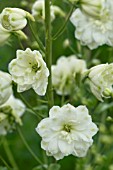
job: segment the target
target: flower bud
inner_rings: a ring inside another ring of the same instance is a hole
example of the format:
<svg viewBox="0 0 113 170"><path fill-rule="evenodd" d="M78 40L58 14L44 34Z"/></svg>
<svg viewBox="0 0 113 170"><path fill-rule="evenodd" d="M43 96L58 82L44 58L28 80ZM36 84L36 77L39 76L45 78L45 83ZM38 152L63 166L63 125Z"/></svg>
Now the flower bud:
<svg viewBox="0 0 113 170"><path fill-rule="evenodd" d="M12 81L11 76L9 74L2 71L0 71L0 105L1 105L6 102L12 93L12 84L11 86Z"/></svg>
<svg viewBox="0 0 113 170"><path fill-rule="evenodd" d="M44 0L39 0L35 1L35 2L32 7L32 14L36 19L41 20L39 19L45 20L45 6L44 2L45 4ZM52 22L55 18L57 14L64 17L65 15L65 13L61 10L62 9L57 6L53 5L51 5L50 9L51 7L51 20Z"/></svg>
<svg viewBox="0 0 113 170"><path fill-rule="evenodd" d="M1 16L1 23L4 28L10 31L16 31L24 28L27 24L27 19L29 19L33 21L34 21L34 20L33 16L29 13L21 9L17 8L6 8L2 11Z"/></svg>
<svg viewBox="0 0 113 170"><path fill-rule="evenodd" d="M106 96L106 98L111 96L112 94L112 93L111 89L107 88L102 92L104 93L102 93L105 98Z"/></svg>
<svg viewBox="0 0 113 170"><path fill-rule="evenodd" d="M106 121L111 122L113 122L113 118L110 116L109 115L106 119Z"/></svg>
<svg viewBox="0 0 113 170"><path fill-rule="evenodd" d="M111 64L101 64L93 67L89 70L88 79L89 77L90 87L92 92L98 100L103 101L102 97L103 99L103 97L107 98L112 96L112 90L113 80L112 76L113 72L113 63Z"/></svg>
<svg viewBox="0 0 113 170"><path fill-rule="evenodd" d="M14 34L15 35L21 39L26 40L27 38L26 34L22 31L20 30L13 32Z"/></svg>

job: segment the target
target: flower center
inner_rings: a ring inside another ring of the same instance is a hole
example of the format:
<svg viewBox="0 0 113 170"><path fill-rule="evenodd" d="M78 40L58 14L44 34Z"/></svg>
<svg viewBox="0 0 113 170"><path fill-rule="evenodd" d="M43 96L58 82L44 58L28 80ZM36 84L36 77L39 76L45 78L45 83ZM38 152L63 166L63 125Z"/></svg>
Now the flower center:
<svg viewBox="0 0 113 170"><path fill-rule="evenodd" d="M39 70L38 65L39 64L35 64L32 66L32 70L35 72L37 72Z"/></svg>
<svg viewBox="0 0 113 170"><path fill-rule="evenodd" d="M72 128L71 125L66 124L63 126L63 130L69 133L70 133Z"/></svg>
<svg viewBox="0 0 113 170"><path fill-rule="evenodd" d="M9 16L8 15L4 15L3 17L2 24L4 28L10 30L11 28L11 26L9 22L9 17L8 19Z"/></svg>
<svg viewBox="0 0 113 170"><path fill-rule="evenodd" d="M39 68L37 63L33 65L32 64L31 62L28 63L31 65L32 71L36 73L40 68L40 66Z"/></svg>

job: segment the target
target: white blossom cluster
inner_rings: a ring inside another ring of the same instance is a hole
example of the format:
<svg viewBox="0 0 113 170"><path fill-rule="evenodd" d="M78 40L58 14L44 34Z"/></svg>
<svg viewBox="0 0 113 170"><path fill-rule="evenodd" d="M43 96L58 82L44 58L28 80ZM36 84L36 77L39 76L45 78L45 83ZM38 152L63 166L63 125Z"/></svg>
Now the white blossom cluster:
<svg viewBox="0 0 113 170"><path fill-rule="evenodd" d="M76 77L78 73L80 78L80 75L81 77L82 72L86 70L86 65L85 60L79 59L77 59L75 55L72 55L68 57L63 56L59 58L56 65L52 65L52 82L53 86L56 91L57 94L62 95L70 95L72 90L72 89L76 87Z"/></svg>
<svg viewBox="0 0 113 170"><path fill-rule="evenodd" d="M82 45L87 45L90 49L94 49L101 45L106 44L110 46L113 46L113 6L113 2L110 0L91 0L93 1L85 0L81 0L80 3L80 8L77 8L73 13L70 19L73 24L76 28L75 33L75 37L79 40L81 41Z"/></svg>
<svg viewBox="0 0 113 170"><path fill-rule="evenodd" d="M53 156L57 160L61 159L71 154L78 157L82 157L86 156L88 150L93 142L92 137L97 133L98 129L95 123L92 122L92 119L88 112L87 107L82 105L75 107L70 104L66 104L61 107L57 106L52 107L49 112L49 117L41 120L36 129L39 135L42 137L41 146L46 152L48 156ZM0 71L0 135L6 135L7 133L12 131L16 123L22 125L21 118L25 110L25 106L23 102L13 96L12 88L11 84L13 80L17 85L17 92L23 92L32 88L39 96L44 96L46 93L48 83L49 71L43 58L41 53L36 50L32 51L29 47L24 50L17 50L16 57L9 64L9 70L10 74ZM103 101L104 96L105 98L113 96L113 92L112 88L113 82L113 64L103 64L93 67L88 70L86 68L86 63L84 59L79 59L74 55L67 57L63 56L59 58L56 65L52 65L51 69L52 71L52 85L58 95L71 95L77 84L77 77L82 78L82 74L86 71L90 86L92 92L98 100ZM70 19L73 24L76 28L75 32L75 36L83 45L87 45L90 49L94 49L104 44L113 46L113 3L109 0L69 0L80 5L78 7L73 13ZM34 21L34 17L39 20L41 19L45 20L45 15L44 0L38 0L33 4L32 11L32 15L23 9L15 8L5 8L0 15L0 32L1 36L0 41L0 45L3 45L13 33L15 33L25 38L27 37L21 30L26 26L28 20ZM51 22L55 19L57 13L62 16L66 16L59 7L51 4Z"/></svg>

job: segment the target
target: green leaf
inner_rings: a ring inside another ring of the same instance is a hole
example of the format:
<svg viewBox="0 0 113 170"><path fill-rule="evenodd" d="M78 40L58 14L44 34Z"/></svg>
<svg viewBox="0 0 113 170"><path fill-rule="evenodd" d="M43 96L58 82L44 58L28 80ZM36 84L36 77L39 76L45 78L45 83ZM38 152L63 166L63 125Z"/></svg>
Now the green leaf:
<svg viewBox="0 0 113 170"><path fill-rule="evenodd" d="M48 170L60 170L61 165L60 167L60 165L55 163L56 164L50 164Z"/></svg>
<svg viewBox="0 0 113 170"><path fill-rule="evenodd" d="M101 113L113 107L113 102L109 103L103 103L105 104L101 103L97 106L97 107L95 111L95 113L98 112L96 113Z"/></svg>

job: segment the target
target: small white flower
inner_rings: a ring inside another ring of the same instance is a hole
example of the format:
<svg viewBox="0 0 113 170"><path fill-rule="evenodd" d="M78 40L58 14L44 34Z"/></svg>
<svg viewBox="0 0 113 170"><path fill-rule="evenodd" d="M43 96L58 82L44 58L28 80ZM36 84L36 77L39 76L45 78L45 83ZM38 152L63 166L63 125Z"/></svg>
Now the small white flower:
<svg viewBox="0 0 113 170"><path fill-rule="evenodd" d="M54 156L56 160L62 159L65 156L67 156L71 154L78 157L83 157L86 155L89 148L92 145L93 141L92 137L96 134L98 130L97 126L93 123L91 117L88 113L88 109L84 106L79 106L75 108L75 107L69 104L65 105L60 108L59 106L53 106L50 110L49 114L49 118L46 118L42 120L41 121L38 125L36 129L36 130L42 138L41 145L42 149L46 150L46 152L48 156Z"/></svg>
<svg viewBox="0 0 113 170"><path fill-rule="evenodd" d="M12 60L9 64L9 72L11 73L13 81L17 83L17 90L18 92L22 92L31 88L33 88L38 95L45 95L47 87L48 81L49 71L47 67L46 68L46 64L43 59L42 56L39 51L33 50L35 51L31 51L28 47L25 51L21 50L17 50L17 58Z"/></svg>
<svg viewBox="0 0 113 170"><path fill-rule="evenodd" d="M103 97L108 98L106 97L111 97L111 96L113 93L112 87L113 83L113 76L112 78L113 70L113 64L101 64L96 66L95 66L90 69L88 75L89 80L90 84L90 87L92 92L96 97L98 100L103 101L102 97L103 99Z"/></svg>
<svg viewBox="0 0 113 170"><path fill-rule="evenodd" d="M45 0L39 0L35 1L35 2L32 7L32 14L35 18L40 19L46 20L45 19ZM59 6L51 5L50 9L51 7L51 20L53 21L55 18L57 13L58 14L62 16L64 16L65 15L63 11L62 12L61 8L57 7Z"/></svg>
<svg viewBox="0 0 113 170"><path fill-rule="evenodd" d="M12 80L10 74L6 73L7 72L0 71L0 105L1 105L6 102L12 93Z"/></svg>
<svg viewBox="0 0 113 170"><path fill-rule="evenodd" d="M108 0L103 6L99 9L97 10L100 10L97 15L96 10L93 11L93 9L88 7L87 13L79 9L76 9L73 13L70 19L73 24L76 28L75 35L76 38L81 41L82 45L87 45L90 49L94 49L101 45L106 44L112 46L113 46L113 16L113 3ZM88 13L92 13L93 14L88 15ZM92 2L91 0L90 4Z"/></svg>
<svg viewBox="0 0 113 170"><path fill-rule="evenodd" d="M22 125L21 118L20 118L23 114L25 111L25 106L23 102L21 100L17 99L12 95L11 95L9 99L1 106L0 107L0 135L5 135L9 132L13 132L12 131L15 127L15 123L17 123L21 125Z"/></svg>
<svg viewBox="0 0 113 170"><path fill-rule="evenodd" d="M61 95L64 94L62 95L67 95L71 94L72 88L73 88L77 85L75 84L76 76L77 74L81 74L86 68L86 64L84 60L78 59L77 59L75 55L74 55L67 57L63 56L58 59L57 64L52 66L52 82L53 86L55 89L57 93L57 94Z"/></svg>
<svg viewBox="0 0 113 170"><path fill-rule="evenodd" d="M4 28L10 31L16 31L24 28L27 24L27 18L28 18L33 21L34 21L34 20L33 16L29 13L21 9L17 8L7 8L3 9L3 10L0 16L1 23Z"/></svg>

